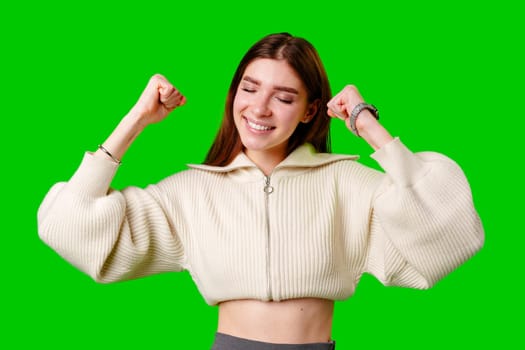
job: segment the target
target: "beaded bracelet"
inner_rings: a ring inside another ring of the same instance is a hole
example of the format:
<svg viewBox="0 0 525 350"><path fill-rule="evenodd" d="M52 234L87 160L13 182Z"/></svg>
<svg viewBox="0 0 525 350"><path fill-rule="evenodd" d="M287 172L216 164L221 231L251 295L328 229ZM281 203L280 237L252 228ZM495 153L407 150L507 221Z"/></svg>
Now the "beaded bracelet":
<svg viewBox="0 0 525 350"><path fill-rule="evenodd" d="M111 154L108 150L101 145L98 145L98 149L99 149L107 155L116 163L120 165L122 162Z"/></svg>

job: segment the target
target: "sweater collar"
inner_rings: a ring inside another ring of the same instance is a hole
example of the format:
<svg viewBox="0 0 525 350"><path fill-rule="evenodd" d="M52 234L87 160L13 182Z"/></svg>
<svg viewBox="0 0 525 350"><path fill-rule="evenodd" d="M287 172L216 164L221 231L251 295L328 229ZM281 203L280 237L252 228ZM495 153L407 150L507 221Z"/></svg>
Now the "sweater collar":
<svg viewBox="0 0 525 350"><path fill-rule="evenodd" d="M279 169L297 169L314 168L318 167L342 160L355 160L359 158L357 155L345 155L325 153L317 153L313 145L306 143L297 148L286 157L282 162L278 164L274 170L274 172ZM256 164L249 159L244 152L240 152L231 163L225 166L214 166L202 164L188 164L188 167L201 170L218 173L226 173L248 168L257 168Z"/></svg>

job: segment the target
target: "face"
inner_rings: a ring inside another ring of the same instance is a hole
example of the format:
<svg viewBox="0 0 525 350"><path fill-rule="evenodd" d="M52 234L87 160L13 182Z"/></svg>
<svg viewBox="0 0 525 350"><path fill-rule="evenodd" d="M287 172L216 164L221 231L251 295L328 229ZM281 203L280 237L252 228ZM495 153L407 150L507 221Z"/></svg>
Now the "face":
<svg viewBox="0 0 525 350"><path fill-rule="evenodd" d="M233 113L235 124L248 157L255 159L270 158L283 160L286 156L286 149L289 139L300 122L309 122L316 111L313 105L309 105L307 93L303 83L294 70L284 60L264 59L256 59L247 66L237 90L233 104Z"/></svg>

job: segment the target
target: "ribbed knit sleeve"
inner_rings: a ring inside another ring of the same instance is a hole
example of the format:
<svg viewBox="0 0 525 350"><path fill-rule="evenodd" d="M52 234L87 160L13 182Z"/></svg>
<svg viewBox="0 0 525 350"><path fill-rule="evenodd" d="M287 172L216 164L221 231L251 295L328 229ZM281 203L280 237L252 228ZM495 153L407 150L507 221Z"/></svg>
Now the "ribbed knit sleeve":
<svg viewBox="0 0 525 350"><path fill-rule="evenodd" d="M482 247L484 240L484 232L479 218L474 208L469 184L462 171L456 163L441 154L428 152L413 154L396 138L371 156L385 169L386 175L374 198L370 226L370 240L367 269L386 285L397 285L418 288L429 288L440 279L460 265Z"/></svg>
<svg viewBox="0 0 525 350"><path fill-rule="evenodd" d="M160 272L181 270L184 259L183 247L176 233L175 225L167 215L161 195L154 185L144 189L130 187L120 191L112 191L109 187L118 165L110 161L86 153L80 166L69 182L56 184L50 189L38 211L38 228L41 239L72 264L89 275L98 282L109 282L129 279Z"/></svg>

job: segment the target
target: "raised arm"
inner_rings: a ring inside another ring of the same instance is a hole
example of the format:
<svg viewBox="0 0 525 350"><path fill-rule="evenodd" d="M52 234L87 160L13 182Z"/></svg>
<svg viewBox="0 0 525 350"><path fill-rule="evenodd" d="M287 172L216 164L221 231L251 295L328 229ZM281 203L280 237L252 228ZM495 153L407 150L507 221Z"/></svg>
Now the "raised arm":
<svg viewBox="0 0 525 350"><path fill-rule="evenodd" d="M108 153L100 149L95 152L95 156L100 157L109 157L113 160L120 160L135 139L148 125L162 121L169 114L176 108L185 104L186 98L164 77L158 73L151 78L136 104L122 120L113 132L102 145Z"/></svg>
<svg viewBox="0 0 525 350"><path fill-rule="evenodd" d="M163 120L172 110L185 103L185 99L163 76L155 75L150 80L147 86L136 104L103 145L105 151L99 150L94 154L87 152L80 166L69 181L55 184L46 195L38 211L38 228L40 237L62 257L97 281L106 282L129 279L160 272L182 270L184 263L184 250L171 214L171 209L162 189L154 185L145 188L129 187L120 191L110 190L110 184L119 166L119 160L133 141L147 125Z"/></svg>
<svg viewBox="0 0 525 350"><path fill-rule="evenodd" d="M372 156L379 163L386 173L381 184L376 190L370 213L368 243L368 256L365 270L373 274L386 285L397 285L420 288L429 288L469 258L482 247L484 240L484 233L479 216L474 208L469 184L460 167L452 160L440 154L429 152L415 154L403 145L399 139L394 139L377 120L371 111L364 109L356 116L354 129L350 119L351 113L357 105L364 102L355 86L347 86L328 103L329 115L344 120L348 128L366 140L376 151Z"/></svg>

